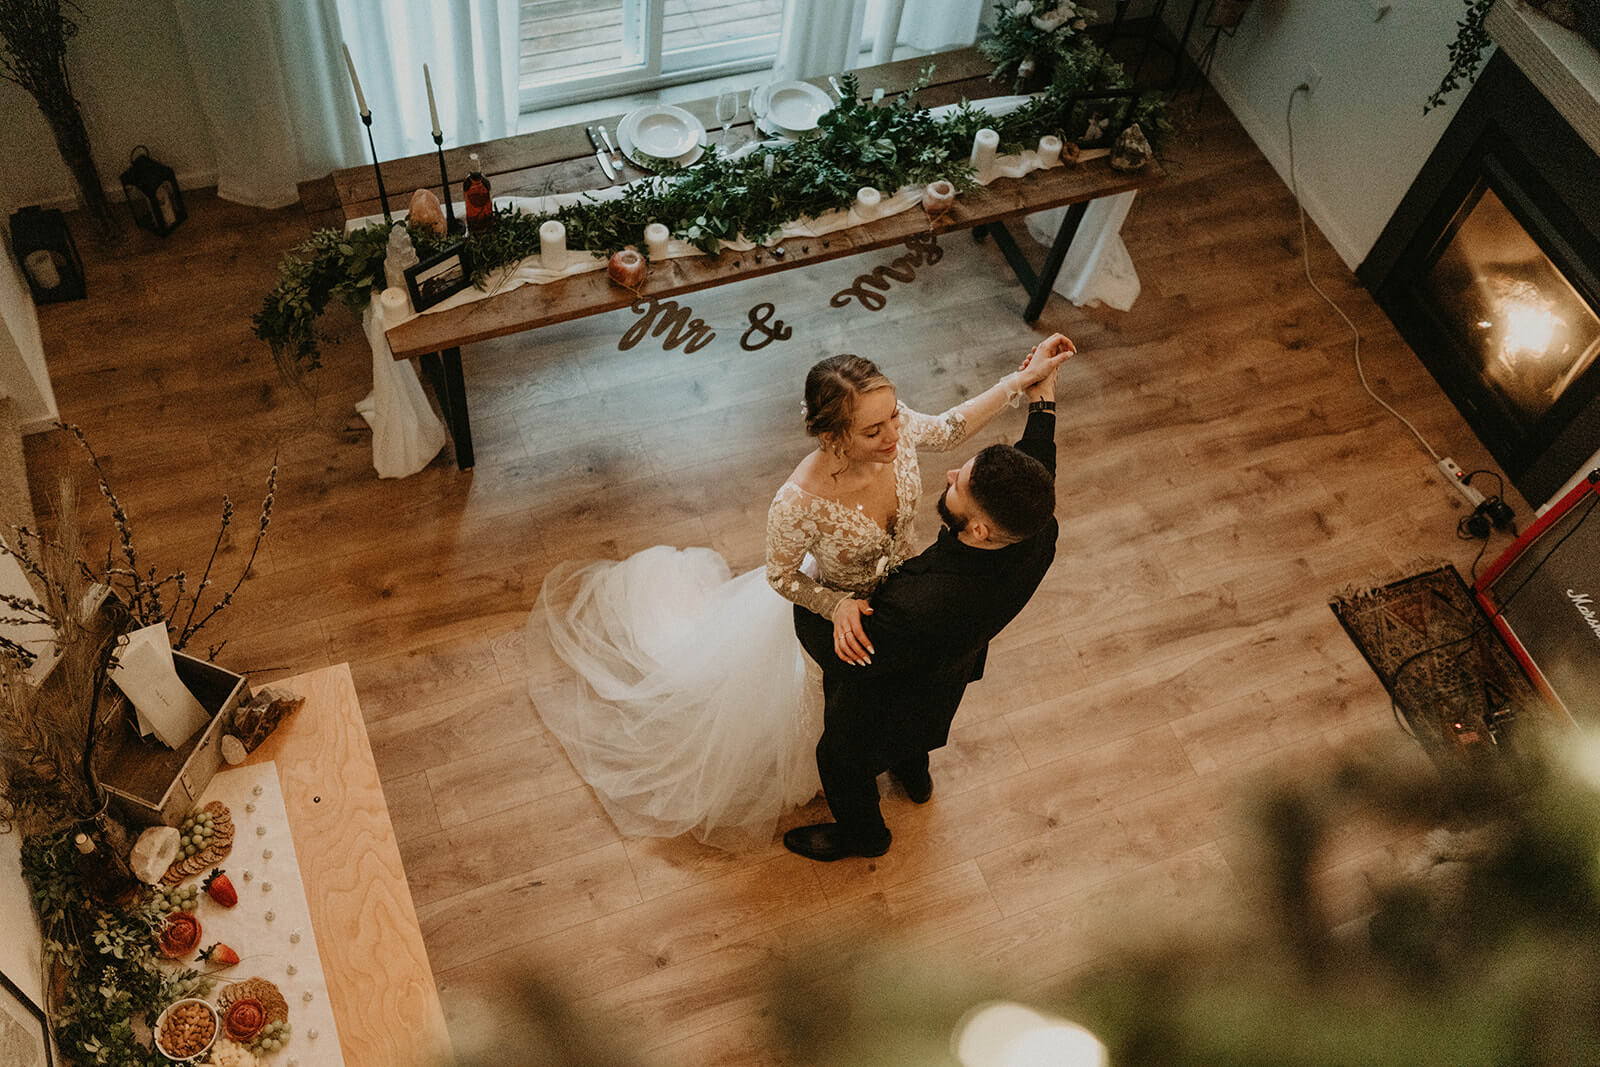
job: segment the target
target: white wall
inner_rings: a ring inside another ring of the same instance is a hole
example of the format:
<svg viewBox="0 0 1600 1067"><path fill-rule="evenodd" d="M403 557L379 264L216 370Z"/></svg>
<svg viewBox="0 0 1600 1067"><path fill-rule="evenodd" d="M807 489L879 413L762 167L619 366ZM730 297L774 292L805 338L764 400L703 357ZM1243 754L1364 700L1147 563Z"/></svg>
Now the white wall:
<svg viewBox="0 0 1600 1067"><path fill-rule="evenodd" d="M215 185L216 155L199 106L198 97L171 0L92 0L75 14L80 33L68 43L68 70L85 119L102 182L113 188L112 203L119 211L123 200L118 179L135 145L147 144L152 156L174 168L181 188ZM0 82L0 160L6 160L0 191L0 206L5 216L29 203L71 208L78 200L76 186L60 157L50 130L29 93L8 82Z"/></svg>
<svg viewBox="0 0 1600 1067"><path fill-rule="evenodd" d="M48 426L57 416L56 404L44 357L35 308L27 284L15 259L9 253L9 232L0 245L6 252L0 265L0 393L14 400L18 420L25 433Z"/></svg>
<svg viewBox="0 0 1600 1067"><path fill-rule="evenodd" d="M0 835L0 971L13 980L20 990L37 1004L43 1004L43 989L41 969L42 936L20 868L20 836L13 832Z"/></svg>
<svg viewBox="0 0 1600 1067"><path fill-rule="evenodd" d="M1467 89L1458 90L1445 105L1423 116L1422 107L1449 65L1448 50L1466 6L1461 0L1392 0L1392 10L1376 22L1372 0L1256 0L1233 38L1219 42L1211 83L1287 184L1289 143L1285 114L1290 92L1316 68L1321 80L1310 97L1303 95L1294 103L1294 150L1303 205L1346 263L1354 269L1365 257L1448 124ZM1170 4L1166 17L1180 28L1189 3ZM1190 51L1203 44L1209 33L1196 27Z"/></svg>

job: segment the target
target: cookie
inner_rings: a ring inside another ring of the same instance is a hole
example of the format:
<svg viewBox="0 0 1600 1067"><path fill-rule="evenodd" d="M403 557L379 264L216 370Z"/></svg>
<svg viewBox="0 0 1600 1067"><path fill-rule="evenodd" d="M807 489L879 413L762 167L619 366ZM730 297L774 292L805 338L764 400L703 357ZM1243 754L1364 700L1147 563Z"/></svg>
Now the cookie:
<svg viewBox="0 0 1600 1067"><path fill-rule="evenodd" d="M221 863L230 852L234 836L234 827L228 807L219 801L210 801L201 810L211 814L211 836L205 847L188 856L179 856L168 868L161 880L162 885L170 886L178 884L186 878L207 870Z"/></svg>

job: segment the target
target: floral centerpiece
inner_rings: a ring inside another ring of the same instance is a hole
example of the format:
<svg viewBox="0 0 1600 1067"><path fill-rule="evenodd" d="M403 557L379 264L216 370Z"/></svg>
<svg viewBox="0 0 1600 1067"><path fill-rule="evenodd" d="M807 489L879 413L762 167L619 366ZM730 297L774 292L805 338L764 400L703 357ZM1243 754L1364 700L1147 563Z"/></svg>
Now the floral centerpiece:
<svg viewBox="0 0 1600 1067"><path fill-rule="evenodd" d="M1087 27L1092 11L1070 0L1016 0L1010 4L998 4L991 36L979 43L980 53L996 64L991 80L1009 80L1016 91L1039 87L1051 78L1056 60Z"/></svg>

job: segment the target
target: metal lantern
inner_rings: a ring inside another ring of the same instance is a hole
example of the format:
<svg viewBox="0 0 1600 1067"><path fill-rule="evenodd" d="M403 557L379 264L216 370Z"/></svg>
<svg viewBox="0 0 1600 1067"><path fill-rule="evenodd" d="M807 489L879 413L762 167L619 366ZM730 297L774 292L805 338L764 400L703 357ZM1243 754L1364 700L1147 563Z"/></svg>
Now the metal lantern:
<svg viewBox="0 0 1600 1067"><path fill-rule="evenodd" d="M131 154L130 165L120 176L129 207L137 225L160 236L170 234L187 216L174 170L151 158L146 147L140 144Z"/></svg>
<svg viewBox="0 0 1600 1067"><path fill-rule="evenodd" d="M82 263L62 211L31 206L20 209L10 217L11 249L21 265L35 303L42 304L85 298L86 288Z"/></svg>

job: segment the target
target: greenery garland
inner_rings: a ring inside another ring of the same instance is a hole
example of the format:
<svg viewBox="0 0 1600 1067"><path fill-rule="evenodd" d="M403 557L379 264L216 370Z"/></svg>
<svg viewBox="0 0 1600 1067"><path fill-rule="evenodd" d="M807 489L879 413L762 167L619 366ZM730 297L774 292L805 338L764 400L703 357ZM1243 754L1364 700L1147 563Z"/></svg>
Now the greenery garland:
<svg viewBox="0 0 1600 1067"><path fill-rule="evenodd" d="M168 971L157 965L157 920L147 893L139 906L125 910L106 905L88 894L74 864L73 829L54 835L36 835L23 841L20 863L42 926L46 983L56 971L64 975L64 993L49 1006L49 1019L58 1045L70 1062L118 1067L166 1067L168 1060L145 1044L133 1026L136 1018L152 1029L161 1010L181 997L208 995L215 981L193 970Z"/></svg>
<svg viewBox="0 0 1600 1067"><path fill-rule="evenodd" d="M1451 65L1437 88L1424 104L1424 114L1443 103L1446 97L1460 86L1463 80L1471 80L1476 72L1481 55L1491 42L1484 23L1493 0L1465 0L1467 10L1462 20L1457 23L1458 33L1449 50Z"/></svg>
<svg viewBox="0 0 1600 1067"><path fill-rule="evenodd" d="M855 75L842 76L843 100L819 119L820 136L732 160L718 152L695 167L629 186L619 198L603 201L585 198L549 214L532 214L508 206L496 209L494 226L463 238L470 249L474 284L482 289L493 271L539 253L539 225L552 218L565 225L568 245L604 258L625 247L641 245L644 226L657 221L673 235L715 255L722 242L740 237L763 243L790 221L848 208L862 186L892 191L945 178L964 191L975 185L968 161L974 136L984 126L997 130L1003 154L1034 146L1042 134L1063 132L1074 93L1130 87L1125 71L1102 50L1081 39L1056 59L1053 80L1047 92L1005 116L992 116L966 103L942 118L915 104L915 93L928 84L933 67L926 67L915 85L882 106L861 100ZM359 314L381 283L391 223L376 223L349 233L333 229L317 230L280 263L279 282L252 320L256 335L269 344L280 369L290 381L321 365L315 322L335 298ZM1155 92L1139 96L1132 116L1157 152L1171 129L1164 99ZM402 223L423 257L459 239ZM770 154L774 162L770 175L764 164Z"/></svg>

